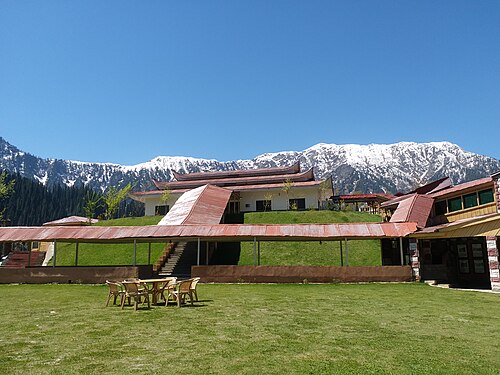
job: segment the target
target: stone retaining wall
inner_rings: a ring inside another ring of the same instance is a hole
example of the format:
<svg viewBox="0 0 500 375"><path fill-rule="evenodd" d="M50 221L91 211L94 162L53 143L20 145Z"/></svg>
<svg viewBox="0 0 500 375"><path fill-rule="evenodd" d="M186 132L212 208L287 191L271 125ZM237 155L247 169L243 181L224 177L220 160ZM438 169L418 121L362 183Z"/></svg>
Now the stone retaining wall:
<svg viewBox="0 0 500 375"><path fill-rule="evenodd" d="M122 280L130 278L151 278L152 274L152 266L113 266L91 267L80 266L78 267L62 267L46 267L10 268L0 268L0 283L30 283L34 284L53 283L80 283L84 284L103 283L107 280Z"/></svg>
<svg viewBox="0 0 500 375"><path fill-rule="evenodd" d="M339 266L230 266L192 266L192 277L201 277L201 282L232 283L240 282L257 283L301 283L305 282L326 283L385 282L405 282L412 281L412 270L410 266L347 266L343 267Z"/></svg>

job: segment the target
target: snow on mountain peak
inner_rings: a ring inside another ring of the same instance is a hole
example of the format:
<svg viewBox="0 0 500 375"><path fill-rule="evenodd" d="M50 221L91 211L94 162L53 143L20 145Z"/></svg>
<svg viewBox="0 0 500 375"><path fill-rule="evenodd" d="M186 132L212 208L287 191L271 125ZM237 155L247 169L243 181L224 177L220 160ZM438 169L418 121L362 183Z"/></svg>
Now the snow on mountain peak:
<svg viewBox="0 0 500 375"><path fill-rule="evenodd" d="M500 161L495 159L465 151L457 145L446 141L422 143L410 142L402 142L391 144L370 144L366 145L318 143L302 151L286 151L261 154L250 160L241 160L221 162L214 159L174 156L158 156L147 162L129 166L107 163L91 163L53 159L42 159L23 152L0 138L0 168L32 178L47 184L85 185L103 190L110 186L123 186L129 182L136 184L136 189L147 190L153 188L152 180L168 181L173 178L172 170L183 173L210 171L277 167L288 166L300 160L302 170L314 168L315 177L319 179L332 175L336 192L348 193L353 191L372 192L393 192L410 190L416 185L447 176L457 183L483 177L500 170Z"/></svg>

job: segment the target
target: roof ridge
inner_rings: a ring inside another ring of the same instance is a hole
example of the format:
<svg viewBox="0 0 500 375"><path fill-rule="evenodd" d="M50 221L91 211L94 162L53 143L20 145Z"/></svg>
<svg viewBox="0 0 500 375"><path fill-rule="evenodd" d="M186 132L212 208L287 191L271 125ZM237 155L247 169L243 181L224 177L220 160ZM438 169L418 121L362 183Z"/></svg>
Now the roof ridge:
<svg viewBox="0 0 500 375"><path fill-rule="evenodd" d="M250 174L246 177L249 177L263 175L265 176L267 173L271 173L271 175L279 175L278 171L279 172L286 172L286 174L294 173L300 173L300 161L297 161L291 165L287 166L274 167L266 168L254 168L236 169L213 171L204 171L189 173L180 173L174 170L172 170L174 176L177 182L186 181L204 180L203 176L206 175L212 177L212 179L220 179L225 177L218 177L221 176L233 174L240 175ZM192 177L191 179L188 177Z"/></svg>

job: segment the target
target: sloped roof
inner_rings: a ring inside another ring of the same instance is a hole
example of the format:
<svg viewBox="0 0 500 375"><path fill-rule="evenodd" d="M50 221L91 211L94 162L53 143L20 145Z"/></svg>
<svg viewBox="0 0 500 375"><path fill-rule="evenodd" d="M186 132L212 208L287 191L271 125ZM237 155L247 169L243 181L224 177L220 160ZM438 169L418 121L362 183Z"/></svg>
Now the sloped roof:
<svg viewBox="0 0 500 375"><path fill-rule="evenodd" d="M228 202L232 193L231 190L209 185L205 185L189 191L183 194L176 202L165 216L157 225L204 224L219 224L221 220Z"/></svg>
<svg viewBox="0 0 500 375"><path fill-rule="evenodd" d="M400 201L397 208L389 221L395 223L410 222L415 222L419 228L425 227L433 206L434 199L426 195L418 194L412 194L405 199Z"/></svg>
<svg viewBox="0 0 500 375"><path fill-rule="evenodd" d="M245 185L227 186L223 188L234 192L246 191L251 190L274 189L283 189L283 182L279 183L265 184ZM164 190L154 190L150 191L129 193L132 199L140 201L144 203L144 197L151 196L161 196ZM313 187L321 185L322 181L318 180L313 181L297 182L292 182L292 188L304 188ZM172 190L172 194L184 193L193 189L180 189L178 190Z"/></svg>
<svg viewBox="0 0 500 375"><path fill-rule="evenodd" d="M490 185L493 186L493 181L492 177L488 177L479 179L464 183L448 188L444 190L430 194L431 197L436 198L442 198L449 195L453 195L458 192L465 192L470 189L470 190L474 190L482 187L486 188Z"/></svg>
<svg viewBox="0 0 500 375"><path fill-rule="evenodd" d="M424 228L412 234L411 237L424 238L461 238L479 236L500 236L500 214L496 213L463 219L452 222Z"/></svg>
<svg viewBox="0 0 500 375"><path fill-rule="evenodd" d="M93 224L97 223L99 220L95 219L91 219L89 224L89 219L85 217L77 216L70 216L64 218L44 223L43 226L81 226Z"/></svg>
<svg viewBox="0 0 500 375"><path fill-rule="evenodd" d="M158 189L168 189L173 190L195 188L205 185L213 185L221 187L243 185L252 185L270 183L282 183L288 180L292 182L302 182L315 180L312 168L307 171L300 173L287 174L267 176L234 177L226 178L209 179L188 181L184 181L162 182L154 181L154 183Z"/></svg>
<svg viewBox="0 0 500 375"><path fill-rule="evenodd" d="M394 198L394 196L390 194L380 193L374 193L370 194L360 194L342 195L334 197L334 198L338 198L343 200L346 201L361 201L374 200L387 201L393 198Z"/></svg>
<svg viewBox="0 0 500 375"><path fill-rule="evenodd" d="M388 208L394 206L398 204L402 201L408 199L408 198L413 196L415 194L410 194L408 195L403 195L394 197L394 198L382 203L381 206L381 208Z"/></svg>
<svg viewBox="0 0 500 375"><path fill-rule="evenodd" d="M173 175L177 181L209 180L216 179L236 178L243 177L268 176L274 175L293 174L300 172L300 162L298 161L291 166L285 167L263 168L225 171L203 172L189 173L183 174L173 171Z"/></svg>
<svg viewBox="0 0 500 375"><path fill-rule="evenodd" d="M430 195L433 193L449 189L452 185L451 179L449 177L445 177L440 179L433 181L425 185L419 187L412 191L411 192L399 195L381 204L381 208L387 208L395 205L417 194L422 195Z"/></svg>
<svg viewBox="0 0 500 375"><path fill-rule="evenodd" d="M409 193L408 194L416 193L419 194L429 194L448 188L452 186L452 182L450 178L449 177L446 177L439 179L426 184L417 188Z"/></svg>
<svg viewBox="0 0 500 375"><path fill-rule="evenodd" d="M29 241L50 241L57 240L71 242L131 242L135 240L143 242L165 241L171 239L197 239L216 241L247 241L255 239L273 241L318 240L363 239L373 239L403 237L415 232L417 228L415 223L351 223L347 224L275 224L271 225L239 224L183 225L165 225L114 227L0 227L0 242Z"/></svg>
<svg viewBox="0 0 500 375"><path fill-rule="evenodd" d="M164 192L164 190L150 190L152 191L134 192L129 193L130 198L139 201L143 203L145 202L145 197L152 196L161 196ZM177 196L193 189L179 189L171 192L172 196Z"/></svg>
<svg viewBox="0 0 500 375"><path fill-rule="evenodd" d="M283 182L279 183L259 184L251 185L229 186L225 188L236 192L249 190L270 189L283 189ZM306 187L317 186L323 182L318 180L314 180L312 181L296 182L292 182L291 185L292 188Z"/></svg>

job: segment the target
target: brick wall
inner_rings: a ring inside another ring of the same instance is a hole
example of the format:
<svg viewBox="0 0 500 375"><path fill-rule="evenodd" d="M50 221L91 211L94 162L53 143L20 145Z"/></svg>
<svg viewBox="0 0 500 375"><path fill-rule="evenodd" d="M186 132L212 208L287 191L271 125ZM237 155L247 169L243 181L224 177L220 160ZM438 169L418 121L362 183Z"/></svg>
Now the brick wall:
<svg viewBox="0 0 500 375"><path fill-rule="evenodd" d="M495 176L497 177L494 177L494 193L497 206L497 212L500 213L500 189L499 176Z"/></svg>
<svg viewBox="0 0 500 375"><path fill-rule="evenodd" d="M496 237L489 236L486 237L487 245L488 261L490 277L491 286L492 290L496 291L500 291L500 278L499 251L498 246L499 242Z"/></svg>
<svg viewBox="0 0 500 375"><path fill-rule="evenodd" d="M412 281L412 274L410 266L297 266L238 266L230 265L226 266L218 265L213 266L192 266L192 277L201 277L202 282L232 283L236 282L259 283L301 283L305 282L322 283L349 282L405 282Z"/></svg>
<svg viewBox="0 0 500 375"><path fill-rule="evenodd" d="M412 276L414 280L419 281L420 281L421 278L420 273L420 263L419 254L418 243L417 239L411 238L409 240L409 246L410 264L412 271Z"/></svg>
<svg viewBox="0 0 500 375"><path fill-rule="evenodd" d="M86 267L82 266L80 267L34 267L13 269L5 268L0 268L0 283L26 283L30 284L53 283L80 283L82 284L103 283L107 280L122 280L130 278L150 278L152 275L152 266L118 266Z"/></svg>

